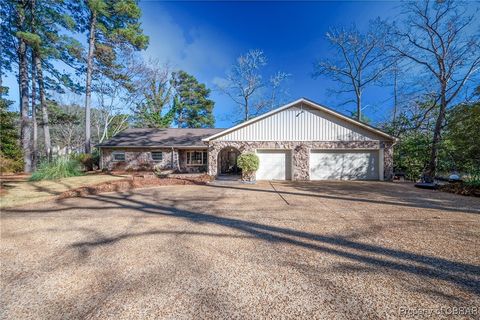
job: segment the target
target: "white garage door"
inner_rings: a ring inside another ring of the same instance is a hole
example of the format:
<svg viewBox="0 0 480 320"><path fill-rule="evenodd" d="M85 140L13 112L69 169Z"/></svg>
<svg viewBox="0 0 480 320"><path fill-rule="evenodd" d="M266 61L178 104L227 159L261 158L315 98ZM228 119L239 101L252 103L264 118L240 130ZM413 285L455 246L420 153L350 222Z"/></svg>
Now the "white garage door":
<svg viewBox="0 0 480 320"><path fill-rule="evenodd" d="M257 155L259 158L259 168L256 173L256 180L290 180L290 152L286 150L257 150Z"/></svg>
<svg viewBox="0 0 480 320"><path fill-rule="evenodd" d="M366 151L364 150L353 151L339 150L335 151L327 150L312 150L310 157L310 180L353 180L357 179L362 180L379 180L379 150Z"/></svg>

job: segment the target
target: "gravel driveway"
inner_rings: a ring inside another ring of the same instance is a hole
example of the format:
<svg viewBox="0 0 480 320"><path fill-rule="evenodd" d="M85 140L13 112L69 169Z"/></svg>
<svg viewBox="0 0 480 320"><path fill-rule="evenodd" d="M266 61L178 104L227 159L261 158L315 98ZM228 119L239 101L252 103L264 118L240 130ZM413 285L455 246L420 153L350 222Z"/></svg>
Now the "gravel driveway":
<svg viewBox="0 0 480 320"><path fill-rule="evenodd" d="M420 317L420 313L433 318L452 318L452 314L464 314L454 318L480 318L480 199L413 188L410 184L371 182L271 183L266 182L255 185L205 186L172 186L135 190L130 193L112 193L84 198L73 198L2 211L1 219L1 319L108 319L169 318L173 319L212 318L280 318L375 319Z"/></svg>

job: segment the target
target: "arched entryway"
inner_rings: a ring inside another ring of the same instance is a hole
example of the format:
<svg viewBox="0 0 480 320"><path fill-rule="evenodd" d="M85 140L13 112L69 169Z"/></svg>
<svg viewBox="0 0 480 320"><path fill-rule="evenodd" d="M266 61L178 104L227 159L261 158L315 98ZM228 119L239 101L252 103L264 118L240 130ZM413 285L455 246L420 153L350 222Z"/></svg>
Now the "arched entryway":
<svg viewBox="0 0 480 320"><path fill-rule="evenodd" d="M219 175L241 175L241 169L237 165L237 159L240 154L239 150L233 147L226 147L221 150L218 155L218 171L217 171Z"/></svg>

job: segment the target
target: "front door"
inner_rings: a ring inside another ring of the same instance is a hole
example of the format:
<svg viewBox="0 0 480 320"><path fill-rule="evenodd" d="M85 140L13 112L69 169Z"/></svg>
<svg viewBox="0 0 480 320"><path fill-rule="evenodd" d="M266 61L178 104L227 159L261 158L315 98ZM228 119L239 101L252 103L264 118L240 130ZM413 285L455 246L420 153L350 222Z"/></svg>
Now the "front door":
<svg viewBox="0 0 480 320"><path fill-rule="evenodd" d="M240 152L233 148L231 149L225 149L220 152L220 174L240 174L240 170L237 165L237 159L240 154Z"/></svg>

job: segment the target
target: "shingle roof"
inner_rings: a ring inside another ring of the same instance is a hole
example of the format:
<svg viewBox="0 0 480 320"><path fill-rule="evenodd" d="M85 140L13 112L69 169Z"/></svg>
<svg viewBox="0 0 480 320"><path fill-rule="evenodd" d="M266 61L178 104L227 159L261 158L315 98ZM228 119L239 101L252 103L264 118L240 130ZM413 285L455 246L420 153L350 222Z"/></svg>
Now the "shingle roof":
<svg viewBox="0 0 480 320"><path fill-rule="evenodd" d="M97 145L99 147L176 147L199 146L207 146L201 140L226 129L194 128L166 128L162 129L142 128L131 128L133 129L128 129L118 134L109 140Z"/></svg>

